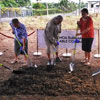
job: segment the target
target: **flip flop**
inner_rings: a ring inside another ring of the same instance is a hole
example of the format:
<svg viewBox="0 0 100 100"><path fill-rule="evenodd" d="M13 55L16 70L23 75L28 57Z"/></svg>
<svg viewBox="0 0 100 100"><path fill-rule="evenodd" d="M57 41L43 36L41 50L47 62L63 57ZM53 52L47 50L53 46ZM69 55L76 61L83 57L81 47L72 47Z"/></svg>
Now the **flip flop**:
<svg viewBox="0 0 100 100"><path fill-rule="evenodd" d="M26 66L29 64L27 62L22 62L24 63L21 65Z"/></svg>
<svg viewBox="0 0 100 100"><path fill-rule="evenodd" d="M86 63L87 61L87 59L85 59L80 62L82 63Z"/></svg>
<svg viewBox="0 0 100 100"><path fill-rule="evenodd" d="M90 64L90 62L87 62L83 65L89 66Z"/></svg>
<svg viewBox="0 0 100 100"><path fill-rule="evenodd" d="M4 55L3 54L3 52L0 52L0 56Z"/></svg>
<svg viewBox="0 0 100 100"><path fill-rule="evenodd" d="M14 64L18 62L19 61L13 60L15 61L11 61L11 64Z"/></svg>

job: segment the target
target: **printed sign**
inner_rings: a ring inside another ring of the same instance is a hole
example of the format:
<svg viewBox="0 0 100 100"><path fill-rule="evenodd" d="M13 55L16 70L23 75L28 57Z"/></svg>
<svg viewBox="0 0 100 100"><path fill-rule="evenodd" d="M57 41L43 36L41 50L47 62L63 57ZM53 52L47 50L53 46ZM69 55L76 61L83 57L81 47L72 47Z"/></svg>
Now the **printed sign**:
<svg viewBox="0 0 100 100"><path fill-rule="evenodd" d="M75 38L76 34L76 30L64 30L60 33L59 40L59 48L64 48L73 49L75 44L75 43L72 42L75 41L76 37ZM44 37L44 30L38 30L38 44L39 48L45 48L46 46L45 40ZM81 36L78 36L77 39L81 42L77 43L76 47L79 49L81 49L82 42L81 44L82 40ZM93 45L94 47L94 42Z"/></svg>

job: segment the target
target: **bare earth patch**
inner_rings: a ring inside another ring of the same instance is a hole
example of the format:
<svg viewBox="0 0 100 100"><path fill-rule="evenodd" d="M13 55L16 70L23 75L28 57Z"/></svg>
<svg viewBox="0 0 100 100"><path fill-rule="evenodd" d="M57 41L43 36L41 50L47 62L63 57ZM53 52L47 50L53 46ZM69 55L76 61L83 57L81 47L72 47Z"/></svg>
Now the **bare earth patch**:
<svg viewBox="0 0 100 100"><path fill-rule="evenodd" d="M36 63L38 66L37 68L28 68L27 66L23 66L22 61L23 63L23 58L21 55L19 58L19 63L14 64L10 64L14 57L13 45L13 40L0 35L0 39L1 41L0 46L0 50L5 54L2 56L0 56L0 63L2 63L14 69L15 70L19 70L23 72L22 74L14 74L10 71L2 67L0 67L0 100L100 100L100 75L97 75L94 80L91 74L97 70L100 69L100 60L92 57L92 62L90 66L84 66L84 64L80 63L81 60L84 56L82 51L81 50L77 50L77 52L75 62L75 70L72 74L68 73L69 71L69 63L73 60L70 58L65 58L61 57L62 53L65 53L65 49L61 49L59 50L59 54L62 59L62 62L58 64L49 72L46 69L47 58L46 55L46 49L44 48L39 48L39 49L43 54L43 55L39 57L35 57L31 54L36 51L36 33L33 34L33 35L29 37L29 56L32 63ZM29 33L30 33L37 28L36 24L40 24L33 18L32 19L28 19L27 22L23 21L26 19L22 19L23 22L26 23L27 28L28 32ZM3 27L1 24L0 31L3 33L7 35L14 36L11 34L11 30L8 24L9 23L3 23ZM93 51L92 55L93 55L98 52L97 51L97 41L96 44L95 48L93 48ZM39 21L44 24L44 26L38 28L44 28L46 22L44 22L46 20L47 22L47 19L42 19L45 20L43 21ZM30 23L31 20L33 20L33 23ZM72 53L72 50L69 50L70 53ZM37 21L41 19L36 18L38 20ZM66 21L66 23L64 25L68 23Z"/></svg>

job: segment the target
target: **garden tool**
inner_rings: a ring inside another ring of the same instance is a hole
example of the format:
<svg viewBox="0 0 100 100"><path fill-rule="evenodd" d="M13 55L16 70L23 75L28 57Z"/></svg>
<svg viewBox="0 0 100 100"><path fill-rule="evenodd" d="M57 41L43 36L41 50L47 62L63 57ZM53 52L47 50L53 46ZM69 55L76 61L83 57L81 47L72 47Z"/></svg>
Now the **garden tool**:
<svg viewBox="0 0 100 100"><path fill-rule="evenodd" d="M17 74L23 74L25 72L17 70L13 70L13 69L0 63L0 67L2 67L11 71L12 73Z"/></svg>
<svg viewBox="0 0 100 100"><path fill-rule="evenodd" d="M54 66L56 65L55 56L57 51L57 47L53 45L52 46L52 56L53 56L51 61L51 65L55 65ZM57 44L58 44L58 43L57 42Z"/></svg>
<svg viewBox="0 0 100 100"><path fill-rule="evenodd" d="M96 75L100 74L100 70L92 74L92 77L96 76Z"/></svg>
<svg viewBox="0 0 100 100"><path fill-rule="evenodd" d="M76 48L77 43L81 42L77 39L77 36L75 37L76 39L72 42L74 43L74 47L73 52L72 61L69 65L70 72L69 73L73 72L74 70L75 62L74 64L75 60ZM76 35L78 32L78 27L77 25Z"/></svg>

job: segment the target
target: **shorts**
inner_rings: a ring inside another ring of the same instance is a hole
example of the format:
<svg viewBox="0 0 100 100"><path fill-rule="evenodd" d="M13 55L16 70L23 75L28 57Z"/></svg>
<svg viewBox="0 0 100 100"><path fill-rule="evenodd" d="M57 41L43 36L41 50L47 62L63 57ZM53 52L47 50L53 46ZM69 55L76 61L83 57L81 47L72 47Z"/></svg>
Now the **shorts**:
<svg viewBox="0 0 100 100"><path fill-rule="evenodd" d="M82 50L86 52L91 52L92 45L93 41L93 38L82 38Z"/></svg>
<svg viewBox="0 0 100 100"><path fill-rule="evenodd" d="M19 49L21 48L20 47L17 41L15 39L14 41L14 51L17 56L21 54L24 55L25 55L23 51ZM28 55L28 41L26 41L25 46L25 51ZM23 46L22 42L21 45Z"/></svg>
<svg viewBox="0 0 100 100"><path fill-rule="evenodd" d="M55 52L58 52L58 46L55 46L52 44L50 42L46 37L44 34L44 37L47 48L47 55L49 53L53 53L54 51L55 48Z"/></svg>

